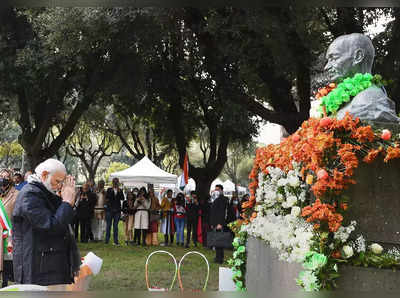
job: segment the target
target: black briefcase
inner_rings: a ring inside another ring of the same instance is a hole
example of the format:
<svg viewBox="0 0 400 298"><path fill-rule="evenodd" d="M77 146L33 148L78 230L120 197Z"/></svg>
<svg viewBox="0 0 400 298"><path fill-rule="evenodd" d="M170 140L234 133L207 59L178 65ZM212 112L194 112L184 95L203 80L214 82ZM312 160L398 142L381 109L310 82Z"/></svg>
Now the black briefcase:
<svg viewBox="0 0 400 298"><path fill-rule="evenodd" d="M229 249L233 248L233 236L231 232L227 231L219 231L213 230L207 232L207 246L210 247L225 248Z"/></svg>

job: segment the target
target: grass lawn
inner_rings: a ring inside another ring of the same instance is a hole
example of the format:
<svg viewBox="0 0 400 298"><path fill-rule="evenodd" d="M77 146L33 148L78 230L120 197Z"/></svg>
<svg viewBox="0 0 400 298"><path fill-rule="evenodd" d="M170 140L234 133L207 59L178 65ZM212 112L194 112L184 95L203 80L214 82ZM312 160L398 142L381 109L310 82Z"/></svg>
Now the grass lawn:
<svg viewBox="0 0 400 298"><path fill-rule="evenodd" d="M208 259L210 266L210 275L207 290L212 291L218 290L218 284L219 266L228 267L226 263L233 251L225 250L225 263L222 265L212 263L215 256L215 251L204 248L200 244L196 249L192 243L189 249L175 246L163 247L159 246L155 247L146 247L126 246L123 232L123 223L120 223L120 229L119 238L120 246L112 246L112 239L108 245L104 243L78 243L82 256L84 256L90 251L103 259L103 266L100 273L91 281L90 290L100 291L107 290L132 291L135 290L147 290L145 279L145 264L147 256L153 251L158 250L165 250L173 254L178 262L185 253L191 250L195 250L204 254ZM200 289L203 287L207 271L205 262L199 255L190 255L184 259L181 272L184 289ZM160 287L169 287L173 277L174 269L173 260L165 254L157 254L150 259L149 272L150 285ZM179 290L178 279L174 286L174 290ZM160 244L163 236L159 234Z"/></svg>

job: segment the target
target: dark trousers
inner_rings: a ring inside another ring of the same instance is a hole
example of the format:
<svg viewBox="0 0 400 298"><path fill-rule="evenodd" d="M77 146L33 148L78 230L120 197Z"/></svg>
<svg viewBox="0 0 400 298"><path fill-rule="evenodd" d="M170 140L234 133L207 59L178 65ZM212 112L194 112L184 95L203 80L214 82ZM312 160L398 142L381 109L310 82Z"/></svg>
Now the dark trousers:
<svg viewBox="0 0 400 298"><path fill-rule="evenodd" d="M140 240L142 237L142 245L145 246L146 246L146 243L147 229L135 229L134 236L134 241L138 244L136 245L140 245Z"/></svg>
<svg viewBox="0 0 400 298"><path fill-rule="evenodd" d="M224 248L222 248L216 247L215 249L216 253L216 257L215 259L217 263L221 263L222 264L224 260Z"/></svg>
<svg viewBox="0 0 400 298"><path fill-rule="evenodd" d="M203 247L207 247L207 232L209 229L209 225L207 223L203 222L202 223L202 235Z"/></svg>
<svg viewBox="0 0 400 298"><path fill-rule="evenodd" d="M111 212L107 211L106 214L106 234L105 243L109 243L111 231L111 226L113 226L113 236L114 242L115 244L119 244L118 239L118 225L120 218L121 215L120 212Z"/></svg>
<svg viewBox="0 0 400 298"><path fill-rule="evenodd" d="M7 287L9 281L12 282L14 281L13 272L13 261L9 260L4 260L3 262L2 281L2 288Z"/></svg>
<svg viewBox="0 0 400 298"><path fill-rule="evenodd" d="M73 224L74 232L75 239L76 241L78 240L79 228L79 220L76 215L74 218Z"/></svg>
<svg viewBox="0 0 400 298"><path fill-rule="evenodd" d="M198 222L199 221L190 219L190 220L187 221L187 244L189 244L191 239L191 235L192 235L193 243L196 244L198 239L197 236Z"/></svg>
<svg viewBox="0 0 400 298"><path fill-rule="evenodd" d="M90 237L90 231L91 219L89 218L80 218L78 221L80 229L80 241L83 243L89 242L88 241Z"/></svg>

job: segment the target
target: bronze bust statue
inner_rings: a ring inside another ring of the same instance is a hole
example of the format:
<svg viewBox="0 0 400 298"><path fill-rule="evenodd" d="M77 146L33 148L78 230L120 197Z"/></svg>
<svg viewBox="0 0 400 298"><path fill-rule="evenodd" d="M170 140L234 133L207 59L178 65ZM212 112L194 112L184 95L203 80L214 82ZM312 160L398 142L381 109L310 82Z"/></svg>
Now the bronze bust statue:
<svg viewBox="0 0 400 298"><path fill-rule="evenodd" d="M335 39L328 48L326 55L327 63L324 70L328 72L330 79L335 82L342 78L350 77L357 73L371 73L372 66L375 54L375 50L371 41L367 36L359 33L352 33L354 34L343 35ZM395 122L399 123L400 120L395 113L395 105L393 101L387 97L385 89L374 85L357 94L350 102L349 102L337 112L337 118L342 119L348 111L353 117L358 117L362 120L370 120L382 122Z"/></svg>

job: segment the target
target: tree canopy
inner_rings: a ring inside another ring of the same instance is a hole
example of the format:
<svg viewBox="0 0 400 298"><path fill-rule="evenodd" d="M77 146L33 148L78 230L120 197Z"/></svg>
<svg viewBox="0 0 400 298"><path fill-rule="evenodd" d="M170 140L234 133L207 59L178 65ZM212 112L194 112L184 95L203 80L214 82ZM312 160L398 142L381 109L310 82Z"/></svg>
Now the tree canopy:
<svg viewBox="0 0 400 298"><path fill-rule="evenodd" d="M388 93L400 109L398 94L400 90L399 72L400 58L400 8L348 8L314 7L294 4L289 6L246 9L227 7L215 9L185 8L150 8L144 9L122 8L67 8L7 9L0 12L0 49L3 54L0 63L0 111L5 119L18 124L17 136L9 140L2 137L2 146L19 143L25 151L31 169L41 160L63 153L69 147L71 155L80 156L79 150L88 149L96 138L90 127L95 127L100 136L118 139L134 161L146 155L164 169L175 170L176 164L182 165L185 153L197 147L202 155L201 161L191 162L189 171L204 195L212 181L221 173L227 161L231 146L246 146L257 133L261 120L281 124L291 134L309 116L310 98L317 87L326 82L322 69L326 47L338 35L354 32L370 33L368 28L379 20L388 19L387 30L371 36L377 53L374 70L389 81ZM79 139L79 135L87 138L73 154L71 146ZM21 153L15 148L6 152Z"/></svg>

